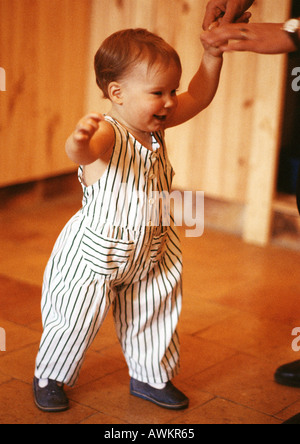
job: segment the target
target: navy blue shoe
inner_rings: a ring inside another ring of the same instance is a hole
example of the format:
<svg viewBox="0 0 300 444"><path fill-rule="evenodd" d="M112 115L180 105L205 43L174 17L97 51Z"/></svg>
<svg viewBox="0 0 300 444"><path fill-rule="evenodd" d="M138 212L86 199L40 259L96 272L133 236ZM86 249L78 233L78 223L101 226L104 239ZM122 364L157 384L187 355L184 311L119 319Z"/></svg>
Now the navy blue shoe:
<svg viewBox="0 0 300 444"><path fill-rule="evenodd" d="M275 381L280 384L292 387L296 387L300 388L300 360L299 360L281 366L276 370L275 377Z"/></svg>
<svg viewBox="0 0 300 444"><path fill-rule="evenodd" d="M290 418L282 423L284 425L299 425L300 423L300 413Z"/></svg>
<svg viewBox="0 0 300 444"><path fill-rule="evenodd" d="M34 399L36 406L41 410L45 412L62 412L69 409L69 402L67 397L63 389L63 386L58 385L57 382L49 379L47 386L43 388L39 387L39 381L35 376L33 382L33 387Z"/></svg>
<svg viewBox="0 0 300 444"><path fill-rule="evenodd" d="M160 390L152 387L146 383L140 382L134 379L130 379L130 392L132 395L151 402L163 408L173 410L180 410L187 409L189 405L189 399L181 392L169 381L164 389Z"/></svg>

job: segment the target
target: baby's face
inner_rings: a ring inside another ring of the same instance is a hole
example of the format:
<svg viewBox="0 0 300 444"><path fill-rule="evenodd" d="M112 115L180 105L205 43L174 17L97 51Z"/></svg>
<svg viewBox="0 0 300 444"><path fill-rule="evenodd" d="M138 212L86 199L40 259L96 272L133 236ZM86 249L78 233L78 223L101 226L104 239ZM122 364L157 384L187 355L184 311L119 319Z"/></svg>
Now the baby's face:
<svg viewBox="0 0 300 444"><path fill-rule="evenodd" d="M129 74L121 81L122 91L122 98L123 100L121 110L123 119L127 121L127 127L140 131L147 132L154 132L163 129L168 125L168 121L174 112L177 106L177 90L179 86L181 76L181 72L178 67L173 61L167 66L157 61L150 69L146 60L135 66Z"/></svg>

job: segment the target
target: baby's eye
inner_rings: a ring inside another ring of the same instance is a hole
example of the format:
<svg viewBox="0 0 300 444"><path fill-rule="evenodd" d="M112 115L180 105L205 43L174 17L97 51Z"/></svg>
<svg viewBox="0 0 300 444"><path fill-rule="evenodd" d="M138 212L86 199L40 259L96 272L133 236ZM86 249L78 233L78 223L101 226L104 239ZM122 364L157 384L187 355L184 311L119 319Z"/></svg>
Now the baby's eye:
<svg viewBox="0 0 300 444"><path fill-rule="evenodd" d="M151 94L158 96L162 96L162 92L160 91L155 91Z"/></svg>
<svg viewBox="0 0 300 444"><path fill-rule="evenodd" d="M174 96L176 95L178 90L176 89L171 91L171 95Z"/></svg>

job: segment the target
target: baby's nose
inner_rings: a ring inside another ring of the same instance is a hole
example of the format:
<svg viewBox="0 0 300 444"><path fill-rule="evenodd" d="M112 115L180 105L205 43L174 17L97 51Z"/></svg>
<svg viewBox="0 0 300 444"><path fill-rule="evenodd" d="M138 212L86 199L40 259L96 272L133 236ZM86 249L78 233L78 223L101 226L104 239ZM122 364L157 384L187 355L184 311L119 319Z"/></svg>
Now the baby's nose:
<svg viewBox="0 0 300 444"><path fill-rule="evenodd" d="M170 96L167 97L165 103L165 108L169 108L174 107L176 103L176 99L178 98L175 97L170 95Z"/></svg>

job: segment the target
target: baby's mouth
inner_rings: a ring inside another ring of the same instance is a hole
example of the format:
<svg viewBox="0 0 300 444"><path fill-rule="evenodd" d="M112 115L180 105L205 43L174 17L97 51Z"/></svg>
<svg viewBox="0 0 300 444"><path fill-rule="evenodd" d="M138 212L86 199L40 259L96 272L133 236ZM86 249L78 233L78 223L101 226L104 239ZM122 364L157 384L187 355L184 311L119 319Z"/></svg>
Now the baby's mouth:
<svg viewBox="0 0 300 444"><path fill-rule="evenodd" d="M167 117L166 115L154 115L154 118L162 122L165 122Z"/></svg>

